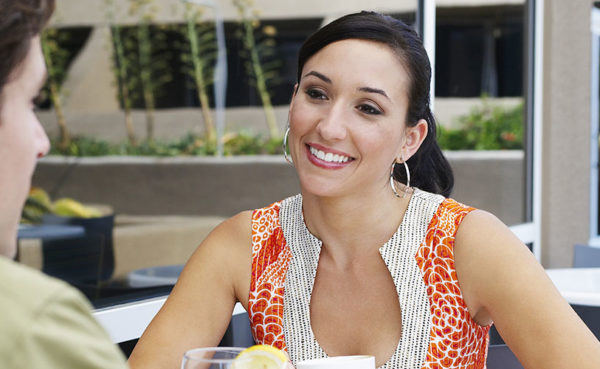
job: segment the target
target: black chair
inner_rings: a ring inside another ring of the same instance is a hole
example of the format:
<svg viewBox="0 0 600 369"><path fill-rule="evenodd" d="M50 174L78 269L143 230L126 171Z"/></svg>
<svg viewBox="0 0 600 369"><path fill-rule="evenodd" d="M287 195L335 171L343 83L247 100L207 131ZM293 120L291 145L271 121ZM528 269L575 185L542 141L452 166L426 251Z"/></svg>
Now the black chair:
<svg viewBox="0 0 600 369"><path fill-rule="evenodd" d="M114 221L114 215L92 218L59 217L47 214L42 221L46 224L68 224L82 226L85 230L85 236L74 238L43 241L42 247L43 253L43 271L47 274L65 280L81 290L90 299L97 298L103 284L110 280L114 269L113 233Z"/></svg>
<svg viewBox="0 0 600 369"><path fill-rule="evenodd" d="M574 246L573 261L573 268L589 268L600 267L600 247L593 247L586 245L578 244Z"/></svg>
<svg viewBox="0 0 600 369"><path fill-rule="evenodd" d="M488 349L488 354L486 363L487 365L487 369L523 369L523 367L519 361L506 344L500 344L498 345L490 345Z"/></svg>
<svg viewBox="0 0 600 369"><path fill-rule="evenodd" d="M571 306L581 319L595 336L600 340L600 307L594 306L587 306L583 305L571 304Z"/></svg>

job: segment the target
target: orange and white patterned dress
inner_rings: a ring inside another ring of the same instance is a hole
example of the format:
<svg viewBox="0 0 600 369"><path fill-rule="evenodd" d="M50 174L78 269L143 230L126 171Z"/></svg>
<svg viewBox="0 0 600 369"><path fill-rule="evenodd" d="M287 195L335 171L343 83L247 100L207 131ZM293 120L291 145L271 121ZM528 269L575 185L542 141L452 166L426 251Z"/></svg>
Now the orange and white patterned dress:
<svg viewBox="0 0 600 369"><path fill-rule="evenodd" d="M463 218L474 209L442 196L415 189L404 217L397 231L380 249L381 255L392 276L397 292L402 314L402 336L393 355L381 368L426 369L485 369L489 327L482 327L471 319L462 295L454 266L453 246L456 232ZM303 219L301 195L297 195L254 211L252 218L252 271L248 311L254 339L257 343L272 345L287 351L293 363L327 356L315 338L310 323L309 305L322 243L307 230Z"/></svg>

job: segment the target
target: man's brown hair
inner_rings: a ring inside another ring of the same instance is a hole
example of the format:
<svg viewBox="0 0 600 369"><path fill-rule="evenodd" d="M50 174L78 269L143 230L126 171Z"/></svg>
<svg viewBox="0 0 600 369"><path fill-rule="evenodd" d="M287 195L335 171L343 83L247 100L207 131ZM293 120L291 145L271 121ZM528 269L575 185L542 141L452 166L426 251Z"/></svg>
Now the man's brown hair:
<svg viewBox="0 0 600 369"><path fill-rule="evenodd" d="M54 10L55 4L55 0L0 0L0 96L4 86L9 80L27 56L30 46L31 38L41 33L42 30L48 21Z"/></svg>

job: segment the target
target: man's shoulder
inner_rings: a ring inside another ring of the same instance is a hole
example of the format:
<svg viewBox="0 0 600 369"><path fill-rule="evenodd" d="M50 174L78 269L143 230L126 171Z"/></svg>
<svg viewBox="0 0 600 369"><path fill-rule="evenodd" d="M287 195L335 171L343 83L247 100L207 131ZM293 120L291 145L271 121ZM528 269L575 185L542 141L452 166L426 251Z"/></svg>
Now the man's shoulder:
<svg viewBox="0 0 600 369"><path fill-rule="evenodd" d="M80 292L63 281L47 276L42 273L4 258L0 258L0 305L2 309L0 316L0 325L2 332L0 342L0 362L9 362L11 367L19 368L32 367L63 368L81 367L81 362L90 368L126 368L125 360L122 354L112 342L106 333L90 313L91 305Z"/></svg>
<svg viewBox="0 0 600 369"><path fill-rule="evenodd" d="M39 271L17 263L4 257L0 257L0 300L4 311L7 308L14 307L24 313L28 310L35 310L37 306L43 305L46 300L61 290L70 288L66 283L57 279L48 276Z"/></svg>
<svg viewBox="0 0 600 369"><path fill-rule="evenodd" d="M12 357L13 352L22 342L24 331L38 320L47 306L51 304L53 299L62 292L71 288L65 283L45 275L39 271L17 263L5 257L0 257L0 306L2 306L2 313L0 313L0 327L2 327L2 336L9 339L0 339L0 357L7 358Z"/></svg>

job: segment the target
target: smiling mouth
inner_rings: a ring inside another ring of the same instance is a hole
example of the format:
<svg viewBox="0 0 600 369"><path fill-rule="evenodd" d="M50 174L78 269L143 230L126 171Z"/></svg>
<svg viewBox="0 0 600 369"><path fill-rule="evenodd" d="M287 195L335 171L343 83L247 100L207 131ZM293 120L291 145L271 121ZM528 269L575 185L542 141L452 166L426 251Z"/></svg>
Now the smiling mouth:
<svg viewBox="0 0 600 369"><path fill-rule="evenodd" d="M309 145L308 146L309 150L312 155L323 161L331 163L345 163L351 160L353 160L353 158L346 156L338 154L334 154L330 152L326 153L323 151L317 149Z"/></svg>

